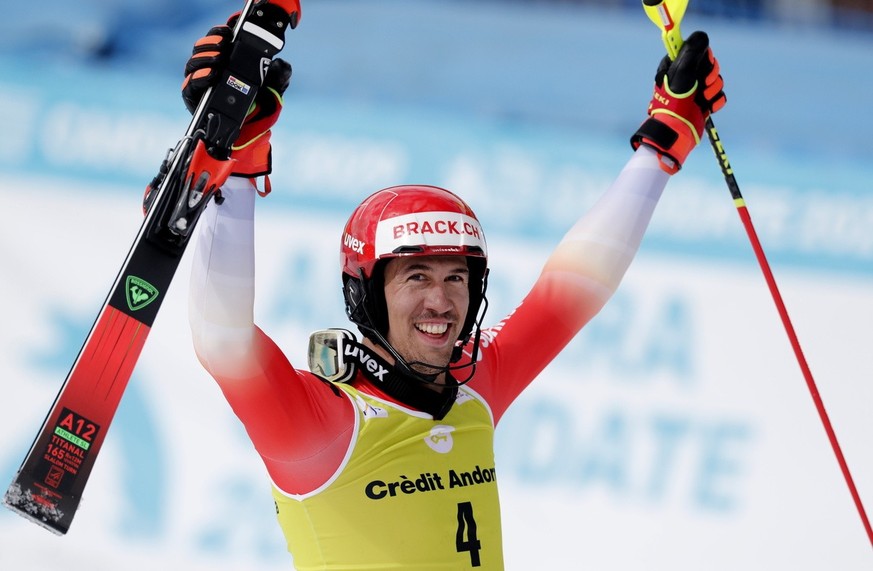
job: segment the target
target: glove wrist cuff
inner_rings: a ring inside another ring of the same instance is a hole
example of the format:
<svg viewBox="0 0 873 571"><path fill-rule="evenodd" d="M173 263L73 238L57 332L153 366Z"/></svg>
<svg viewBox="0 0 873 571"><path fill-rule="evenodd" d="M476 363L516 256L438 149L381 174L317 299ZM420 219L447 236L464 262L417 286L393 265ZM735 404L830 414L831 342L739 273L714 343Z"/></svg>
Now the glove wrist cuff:
<svg viewBox="0 0 873 571"><path fill-rule="evenodd" d="M253 178L270 174L272 170L271 137L271 131L267 131L251 141L240 147L234 145L231 157L234 161L232 174L236 176L241 176Z"/></svg>
<svg viewBox="0 0 873 571"><path fill-rule="evenodd" d="M655 116L647 118L632 136L630 141L633 148L637 149L641 144L651 147L658 152L661 158L661 166L667 173L674 174L679 171L690 153L697 144L699 140L695 132L690 129L687 123L681 119L665 113L659 113Z"/></svg>

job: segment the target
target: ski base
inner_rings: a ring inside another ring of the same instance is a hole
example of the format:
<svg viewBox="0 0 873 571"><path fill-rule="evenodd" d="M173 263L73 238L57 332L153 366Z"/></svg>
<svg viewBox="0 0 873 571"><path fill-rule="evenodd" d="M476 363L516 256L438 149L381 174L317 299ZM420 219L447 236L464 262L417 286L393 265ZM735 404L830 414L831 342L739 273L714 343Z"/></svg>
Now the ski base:
<svg viewBox="0 0 873 571"><path fill-rule="evenodd" d="M12 510L57 534L64 534L68 530L99 451L150 329L147 325L107 304L103 309L36 439L3 499L3 503ZM170 265L174 267L177 262L170 258Z"/></svg>

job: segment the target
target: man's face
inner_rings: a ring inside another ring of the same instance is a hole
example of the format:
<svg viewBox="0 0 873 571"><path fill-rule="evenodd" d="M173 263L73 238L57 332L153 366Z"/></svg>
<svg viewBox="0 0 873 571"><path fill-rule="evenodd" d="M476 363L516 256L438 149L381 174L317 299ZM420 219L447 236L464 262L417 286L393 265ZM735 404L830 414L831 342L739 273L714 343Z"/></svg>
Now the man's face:
<svg viewBox="0 0 873 571"><path fill-rule="evenodd" d="M443 367L448 365L454 345L460 334L469 304L469 273L466 258L462 256L421 256L393 258L385 267L385 295L388 313L388 342L410 363L417 361ZM434 374L436 370L426 367L412 366L423 374Z"/></svg>

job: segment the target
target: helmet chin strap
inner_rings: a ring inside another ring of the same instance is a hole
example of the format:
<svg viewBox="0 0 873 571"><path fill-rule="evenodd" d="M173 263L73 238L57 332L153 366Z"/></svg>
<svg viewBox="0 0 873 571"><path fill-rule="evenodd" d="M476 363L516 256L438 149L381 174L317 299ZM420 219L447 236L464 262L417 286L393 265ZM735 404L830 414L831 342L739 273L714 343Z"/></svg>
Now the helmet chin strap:
<svg viewBox="0 0 873 571"><path fill-rule="evenodd" d="M405 376L424 384L439 385L437 379L441 374L445 374L458 386L466 384L473 378L477 364L481 331L481 323L488 305L487 299L483 293L482 304L474 328L475 332L467 335L463 340L454 347L449 363L443 366L419 361L408 362L393 346L380 331L370 325L364 325L365 329L374 335L382 347L388 351L395 361L394 366ZM459 360L464 346L469 342L471 335L474 339L470 362L462 365L450 365ZM452 376L452 372L469 368L469 373L464 381L459 381ZM412 367L416 365L437 371L432 374L425 374ZM374 323L364 304L362 308L369 323Z"/></svg>
<svg viewBox="0 0 873 571"><path fill-rule="evenodd" d="M407 361L379 331L369 326L364 327L375 336L379 343L394 359L394 367L404 376L424 384L433 385L441 385L436 381L441 374L446 374L458 386L463 385L471 380L475 372L479 346L480 332L477 324L471 361L465 365L452 366L451 362L455 362L460 356L460 352L470 337L468 336L464 343L457 346L453 349L453 354L450 363L442 366L420 361ZM462 381L457 380L451 375L453 371L470 368L470 374ZM436 372L430 374L424 373L414 367L431 369Z"/></svg>

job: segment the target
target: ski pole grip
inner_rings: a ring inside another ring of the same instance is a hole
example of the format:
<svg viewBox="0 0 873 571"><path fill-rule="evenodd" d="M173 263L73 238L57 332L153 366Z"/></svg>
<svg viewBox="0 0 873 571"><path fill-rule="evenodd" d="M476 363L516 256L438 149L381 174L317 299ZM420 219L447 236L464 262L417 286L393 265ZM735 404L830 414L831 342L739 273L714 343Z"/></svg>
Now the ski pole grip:
<svg viewBox="0 0 873 571"><path fill-rule="evenodd" d="M680 24L688 5L688 0L642 0L644 10L649 18L662 32L661 36L669 57L675 59L684 41L680 29Z"/></svg>

